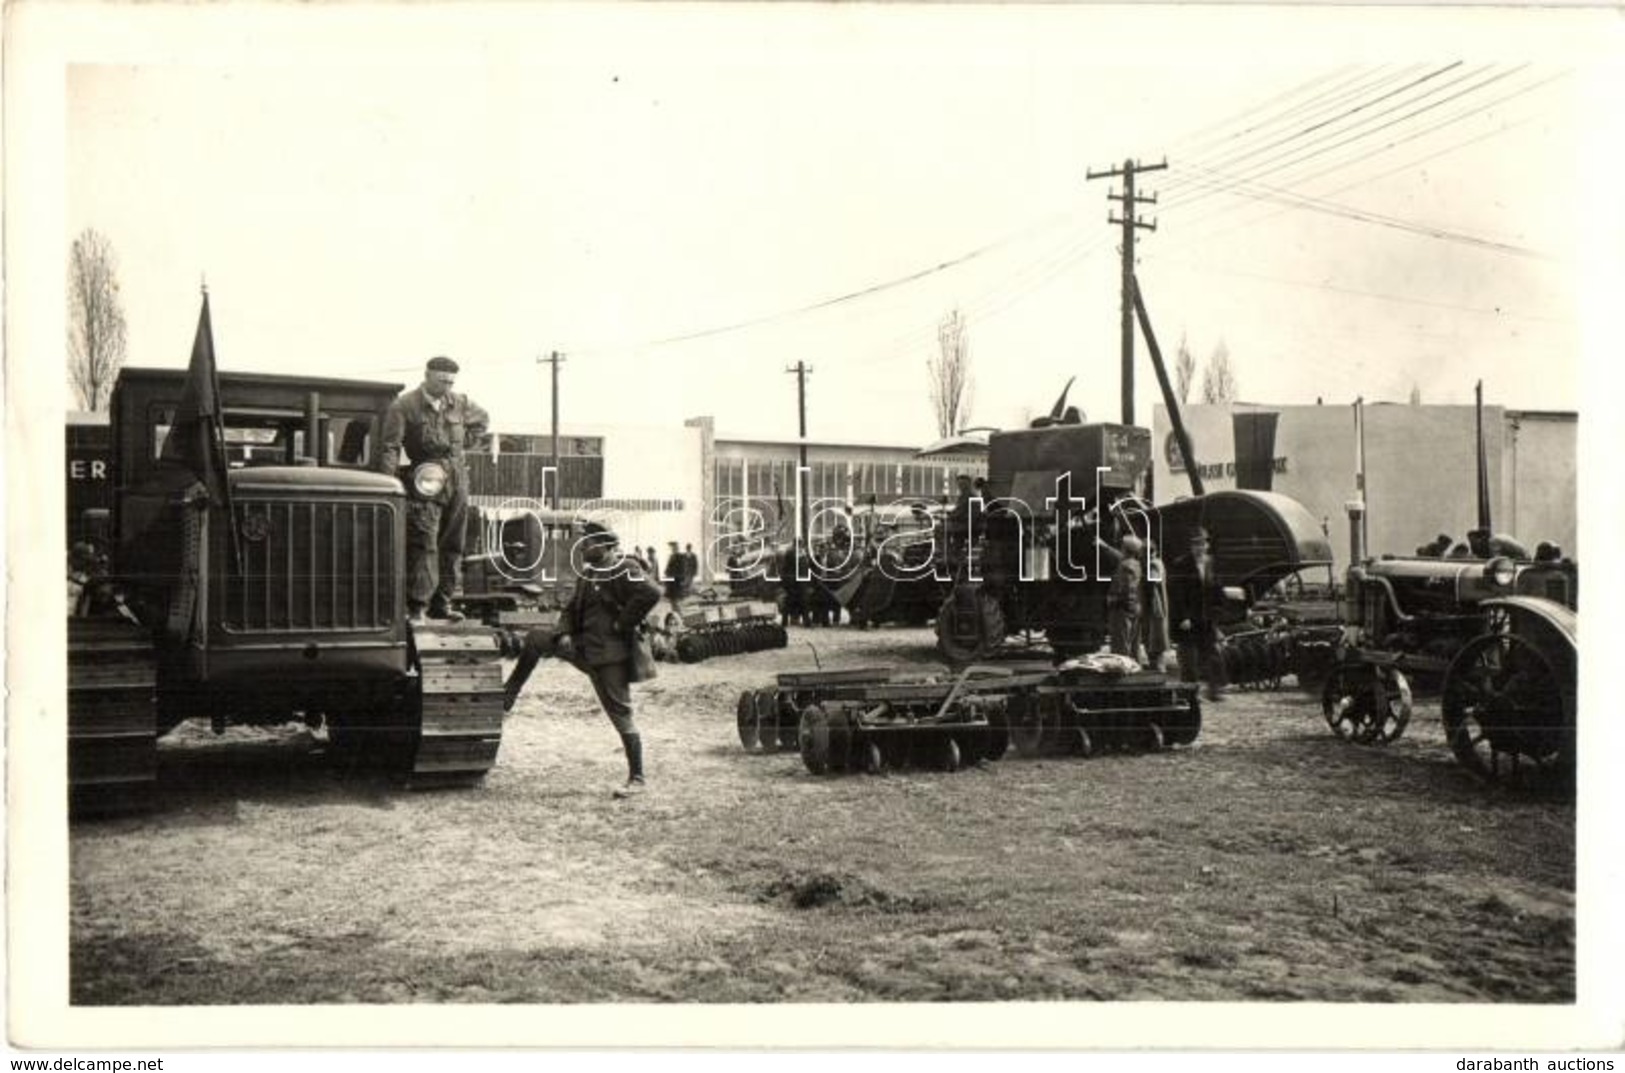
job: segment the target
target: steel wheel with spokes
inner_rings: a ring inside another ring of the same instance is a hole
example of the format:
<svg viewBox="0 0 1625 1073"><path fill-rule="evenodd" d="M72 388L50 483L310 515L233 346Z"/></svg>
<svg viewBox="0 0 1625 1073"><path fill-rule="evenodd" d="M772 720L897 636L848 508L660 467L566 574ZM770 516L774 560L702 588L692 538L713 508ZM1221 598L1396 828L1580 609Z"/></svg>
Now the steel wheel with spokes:
<svg viewBox="0 0 1625 1073"><path fill-rule="evenodd" d="M1343 739L1363 744L1387 744L1403 734L1412 714L1412 695L1408 680L1396 667L1386 664L1352 661L1337 665L1328 677L1322 692L1323 716L1334 734Z"/></svg>
<svg viewBox="0 0 1625 1073"><path fill-rule="evenodd" d="M1457 760L1478 776L1489 781L1516 781L1537 771L1555 768L1572 761L1565 708L1559 678L1548 656L1528 639L1508 631L1476 637L1455 657L1447 673L1441 705L1446 737Z"/></svg>
<svg viewBox="0 0 1625 1073"><path fill-rule="evenodd" d="M754 750L758 744L756 705L756 691L745 690L741 693L736 707L737 727L738 736L743 747L748 750Z"/></svg>
<svg viewBox="0 0 1625 1073"><path fill-rule="evenodd" d="M1040 700L1036 697L1023 697L1018 700L1013 697L1008 708L1008 738L1019 756L1032 757L1039 755L1044 741L1045 721Z"/></svg>

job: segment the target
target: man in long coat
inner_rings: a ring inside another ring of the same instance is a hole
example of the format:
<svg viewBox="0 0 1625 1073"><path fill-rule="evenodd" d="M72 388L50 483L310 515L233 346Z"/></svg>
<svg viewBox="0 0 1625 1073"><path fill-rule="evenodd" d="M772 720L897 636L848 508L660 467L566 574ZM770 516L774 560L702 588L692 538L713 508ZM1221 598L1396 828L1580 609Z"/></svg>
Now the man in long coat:
<svg viewBox="0 0 1625 1073"><path fill-rule="evenodd" d="M1222 655L1219 649L1218 617L1225 597L1210 549L1206 529L1198 528L1191 533L1189 556L1181 561L1175 582L1183 586L1187 616L1178 623L1177 640L1182 678L1187 681L1206 680L1208 699L1216 702L1224 699L1226 679Z"/></svg>
<svg viewBox="0 0 1625 1073"><path fill-rule="evenodd" d="M541 627L529 633L515 669L506 684L505 711L512 708L530 674L543 656L554 655L567 660L588 676L601 705L621 739L628 766L627 783L615 791L617 798L641 794L645 788L642 741L634 719L631 690L633 634L660 599L660 589L637 559L619 554L618 539L612 531L589 524L581 542L583 565L573 595L563 611L558 627Z"/></svg>

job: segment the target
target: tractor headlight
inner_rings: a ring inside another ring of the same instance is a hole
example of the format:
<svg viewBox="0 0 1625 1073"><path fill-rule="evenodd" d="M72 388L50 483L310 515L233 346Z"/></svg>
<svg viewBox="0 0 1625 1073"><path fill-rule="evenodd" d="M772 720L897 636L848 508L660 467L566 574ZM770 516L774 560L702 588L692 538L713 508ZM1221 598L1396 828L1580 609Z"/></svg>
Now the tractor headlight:
<svg viewBox="0 0 1625 1073"><path fill-rule="evenodd" d="M426 498L430 498L440 493L445 487L448 477L446 468L438 462L427 462L415 467L412 476L413 487L417 494Z"/></svg>
<svg viewBox="0 0 1625 1073"><path fill-rule="evenodd" d="M1485 574L1495 586L1502 588L1510 588L1514 581L1516 576L1516 566L1512 559L1505 557L1496 557L1486 564Z"/></svg>

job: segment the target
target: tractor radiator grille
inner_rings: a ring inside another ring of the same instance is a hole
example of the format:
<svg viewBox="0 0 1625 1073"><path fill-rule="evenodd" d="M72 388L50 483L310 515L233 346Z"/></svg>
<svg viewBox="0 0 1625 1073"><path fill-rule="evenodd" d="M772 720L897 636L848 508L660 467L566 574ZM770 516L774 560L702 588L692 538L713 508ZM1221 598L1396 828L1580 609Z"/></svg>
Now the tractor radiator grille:
<svg viewBox="0 0 1625 1073"><path fill-rule="evenodd" d="M224 628L240 632L308 631L389 629L402 579L394 545L395 505L375 502L271 501L238 502L244 565L240 576L226 566ZM222 558L230 556L229 548L221 547Z"/></svg>

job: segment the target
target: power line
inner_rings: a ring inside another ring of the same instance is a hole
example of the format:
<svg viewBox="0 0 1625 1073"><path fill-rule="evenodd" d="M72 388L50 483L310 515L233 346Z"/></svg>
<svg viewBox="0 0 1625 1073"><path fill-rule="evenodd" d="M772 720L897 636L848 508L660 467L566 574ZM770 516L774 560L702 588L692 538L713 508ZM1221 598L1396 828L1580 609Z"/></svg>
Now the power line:
<svg viewBox="0 0 1625 1073"><path fill-rule="evenodd" d="M1380 151L1388 152L1402 145L1461 122L1517 98L1544 88L1569 76L1570 71L1560 73L1519 89L1388 143ZM1374 175L1365 177L1324 192L1321 196L1335 195L1394 174L1526 124L1530 120L1523 120L1465 140ZM1229 228L1194 232L1182 231L1181 237L1172 243L1174 249L1184 248L1197 239L1210 237L1241 226L1246 226L1279 216L1284 209L1241 221ZM1300 183L1311 181L1345 168L1349 162L1343 161L1309 174L1296 177L1293 181ZM1243 206L1230 205L1213 211L1188 222L1192 224L1206 222L1234 212ZM1362 161L1371 159L1368 154L1361 157Z"/></svg>
<svg viewBox="0 0 1625 1073"><path fill-rule="evenodd" d="M1204 183L1198 179L1198 184L1231 193L1239 197L1285 205L1394 229L1429 237L1511 254L1549 260L1547 255L1530 248L1496 241L1467 233L1415 222L1272 188L1264 184L1249 183L1255 190L1244 189L1228 182Z"/></svg>
<svg viewBox="0 0 1625 1073"><path fill-rule="evenodd" d="M1225 166L1231 166L1258 154L1302 139L1343 119L1352 117L1373 106L1441 76L1446 72L1461 65L1457 62L1443 66L1373 99L1367 100L1328 118L1321 119L1297 130L1290 134L1220 162Z"/></svg>
<svg viewBox="0 0 1625 1073"><path fill-rule="evenodd" d="M1346 91L1349 83L1357 83L1370 76L1372 72L1369 68L1357 70L1355 74L1337 82L1330 89L1314 94L1278 115L1267 119L1258 118L1251 126L1226 134L1214 128L1221 128L1236 120L1247 121L1266 113L1276 101L1293 96L1331 78L1335 78L1349 68L1339 68L1329 74L1320 76L1241 111L1218 123L1177 136L1169 142L1170 152L1177 150L1179 155L1194 154L1211 143L1220 143L1246 137L1256 131L1324 101L1327 96Z"/></svg>
<svg viewBox="0 0 1625 1073"><path fill-rule="evenodd" d="M1441 100L1424 105L1391 121L1356 135L1351 135L1331 145L1306 155L1301 155L1282 164L1278 164L1274 170L1283 170L1331 152L1353 142L1371 137L1398 124L1457 100L1516 73L1517 69L1497 74ZM1376 118L1388 113L1384 112L1372 117Z"/></svg>
<svg viewBox="0 0 1625 1073"><path fill-rule="evenodd" d="M760 326L828 309L882 292L904 286L960 266L1016 241L1053 222L1058 216L1053 215L1018 232L972 250L965 254L911 273L813 303L722 325L628 344L592 347L571 347L571 353L589 354L647 349L697 340ZM1430 75L1416 81L1425 81Z"/></svg>
<svg viewBox="0 0 1625 1073"><path fill-rule="evenodd" d="M1031 263L966 302L956 303L966 314L967 321L985 323L1057 279L1060 275L1107 245L1105 238L1071 240ZM866 365L886 364L912 354L934 340L934 326L921 324L892 335L878 345L864 350Z"/></svg>
<svg viewBox="0 0 1625 1073"><path fill-rule="evenodd" d="M1102 245L1103 241L1087 243L1072 243L1058 258L1053 254L1023 268L1011 279L986 291L965 308L973 319L985 322L1033 293L1061 272L1080 262ZM1476 143L1532 121L1521 120L1490 132L1484 133L1410 160L1395 167L1335 188L1327 193L1341 193ZM929 326L923 325L892 337L880 346L866 350L867 354L880 355L870 360L880 363L889 362L928 342ZM1478 112L1540 88L1566 75L1559 75L1500 98L1466 114L1438 124L1393 143L1390 147L1424 136ZM1018 285L1008 298L993 298L1024 276L1030 277L1035 267L1041 265L1041 276L1030 285ZM1341 163L1314 173L1310 178L1318 178L1346 166ZM1186 248L1191 242L1175 239L1174 250Z"/></svg>
<svg viewBox="0 0 1625 1073"><path fill-rule="evenodd" d="M1396 73L1375 73L1369 70L1358 70L1348 77L1338 77L1345 69L1312 79L1238 114L1244 118L1265 109L1266 116L1242 129L1225 135L1222 124L1211 125L1213 132L1200 141L1235 142L1265 130L1264 137L1276 139L1230 160L1246 159L1270 148L1288 144L1312 131L1322 130L1439 77L1460 64L1450 64L1418 77L1414 76L1415 67L1405 68ZM661 337L643 342L609 346L571 348L573 354L588 354L636 351L707 338L836 309L859 300L890 292L961 267L1024 239L1048 227L1065 214L1054 214L1021 230L950 259L915 271L830 298L788 309L700 330ZM992 302L992 296L1015 286L1008 299L1002 297L992 306L991 315L1008 308L1092 252L1093 247L1071 243L1064 254L1052 251L1019 269L1008 279L983 292L980 301ZM1176 211L1225 191L1221 180L1176 175L1167 185L1174 188L1193 186L1203 191L1185 199L1173 198L1171 207ZM1253 200L1274 200L1289 207L1310 208L1311 197L1281 188L1265 188L1271 196L1243 194ZM1386 129L1482 87L1487 81L1448 99L1420 109L1379 128ZM1294 116L1298 116L1297 123L1307 123L1285 137L1266 130ZM1278 114L1269 117L1267 110L1310 91L1317 91L1291 104ZM1327 153L1339 146L1334 146L1299 158L1282 167L1294 166ZM1390 144L1390 148L1465 117L1461 116ZM1353 107L1344 107L1352 98L1379 89L1384 91L1375 98L1362 100ZM1042 273L1031 286L1014 282L1030 276L1036 270ZM1316 177L1346 166L1344 162L1316 173ZM1341 145L1377 133L1369 131L1337 144ZM903 338L929 331L923 326L898 337ZM389 372L408 372L417 366L390 367ZM1378 118L1408 104L1401 104L1366 119ZM1233 205L1215 214L1198 218L1198 222L1235 209ZM1330 108L1343 108L1336 114L1328 117L1324 113ZM1537 84L1504 99L1534 90ZM1386 88L1400 79L1404 83L1396 88ZM1514 72L1508 72L1488 80L1492 82ZM1382 219L1370 219L1362 222L1383 223ZM1412 106L1425 96L1406 102ZM1483 140L1484 135L1461 144ZM1187 243L1175 241L1176 250ZM1438 92L1441 87L1434 87L1427 95ZM1425 231L1426 225L1413 225ZM1231 181L1246 182L1245 177ZM1349 214L1361 211L1348 209ZM1369 179L1349 185L1359 185Z"/></svg>
<svg viewBox="0 0 1625 1073"><path fill-rule="evenodd" d="M1368 129L1369 125L1398 109L1415 105L1436 93L1457 85L1461 78L1433 87L1421 95L1370 115L1345 128L1331 131L1303 142L1296 137L1273 143L1277 148L1289 144L1293 146L1247 166L1244 177L1249 178L1268 173L1285 171L1355 141L1374 135L1382 130L1384 126ZM1253 154L1249 153L1240 157L1210 162L1208 166L1218 169L1232 167ZM1206 195L1195 195L1191 197L1170 197L1169 209L1200 199ZM1339 137L1344 139L1309 153L1301 151ZM1184 176L1170 179L1170 190L1189 181ZM1443 101L1424 107L1422 112L1447 102ZM1489 80L1506 77L1513 72L1505 72ZM1350 117L1361 109L1357 108L1343 114ZM1462 76L1466 78L1476 77L1478 71ZM1482 88L1483 83L1464 92Z"/></svg>
<svg viewBox="0 0 1625 1073"><path fill-rule="evenodd" d="M1508 312L1498 307L1488 308L1462 305L1370 291L1324 283L1317 283L1254 272L1229 266L1201 265L1187 258L1176 256L1168 259L1177 267L1181 261L1191 271L1232 276L1290 286L1314 289L1384 301L1438 308L1452 311L1547 323L1571 324L1570 318Z"/></svg>
<svg viewBox="0 0 1625 1073"><path fill-rule="evenodd" d="M641 343L613 346L572 348L571 353L584 354L642 349L681 343L733 332L826 309L909 284L966 264L1029 235L1043 227L1049 226L1065 214L1056 213L1016 232L955 257L901 276L805 305L709 328L649 340Z"/></svg>

